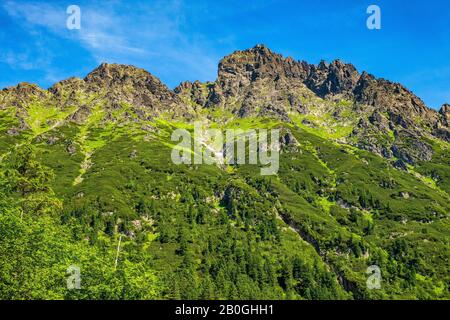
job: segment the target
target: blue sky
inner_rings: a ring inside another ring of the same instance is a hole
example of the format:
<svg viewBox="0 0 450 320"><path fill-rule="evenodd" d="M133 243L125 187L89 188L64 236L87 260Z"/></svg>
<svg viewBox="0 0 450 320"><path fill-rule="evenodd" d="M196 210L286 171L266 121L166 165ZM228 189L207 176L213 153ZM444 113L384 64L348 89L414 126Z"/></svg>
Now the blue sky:
<svg viewBox="0 0 450 320"><path fill-rule="evenodd" d="M172 88L184 80L214 80L217 72L217 64L222 57L236 50L246 49L262 42L274 51L316 64L322 59L330 61L338 58L354 64L360 71L365 70L379 77L402 83L424 100L431 107L438 108L445 102L450 102L450 1L446 0L341 0L337 1L325 0L306 1L298 0L222 0L100 1L25 1L1 0L0 8L0 88L24 81L36 83L45 88L60 80L73 76L83 77L102 62L131 64L148 70ZM366 26L367 8L371 3L381 7L382 30L368 30ZM66 29L66 8L73 3L81 8L81 30Z"/></svg>

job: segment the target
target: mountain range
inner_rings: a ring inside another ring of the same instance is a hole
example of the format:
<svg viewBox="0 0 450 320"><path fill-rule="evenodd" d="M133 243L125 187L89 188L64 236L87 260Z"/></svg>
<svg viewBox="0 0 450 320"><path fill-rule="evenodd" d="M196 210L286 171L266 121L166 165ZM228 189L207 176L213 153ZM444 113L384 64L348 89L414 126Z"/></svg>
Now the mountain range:
<svg viewBox="0 0 450 320"><path fill-rule="evenodd" d="M235 52L219 61L217 80L210 82L184 82L172 90L147 71L133 66L103 63L83 79L71 78L57 83L47 90L25 82L0 91L0 227L0 255L12 257L0 263L0 298L137 299L449 299L450 214L450 105L446 104L438 111L428 108L420 98L403 86L358 70L353 65L337 60L314 65L275 53L261 44L253 48ZM193 122L202 120L219 129L281 129L280 171L274 176L260 176L258 167L250 165L174 165L169 158L174 144L169 137L175 129L193 130ZM72 265L80 267L81 288L73 290L66 288L66 269ZM368 288L371 266L378 268L382 279L379 289Z"/></svg>

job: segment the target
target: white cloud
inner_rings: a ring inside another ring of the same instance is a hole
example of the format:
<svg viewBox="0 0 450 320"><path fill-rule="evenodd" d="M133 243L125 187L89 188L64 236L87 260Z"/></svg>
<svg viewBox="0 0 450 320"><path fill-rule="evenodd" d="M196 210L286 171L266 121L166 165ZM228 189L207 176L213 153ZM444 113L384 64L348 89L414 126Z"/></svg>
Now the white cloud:
<svg viewBox="0 0 450 320"><path fill-rule="evenodd" d="M5 1L2 6L5 11L12 17L20 20L21 18L25 22L32 25L42 26L50 29L54 31L59 29L61 25L65 25L65 16L59 12L56 7L49 4L43 2L31 3L12 1Z"/></svg>
<svg viewBox="0 0 450 320"><path fill-rule="evenodd" d="M94 6L91 2L85 5L79 4L81 11L81 30L67 30L66 25L67 14L66 8L59 4L40 2L22 2L9 0L2 5L3 9L19 24L30 33L38 28L43 28L52 34L58 37L79 42L82 47L89 51L94 59L99 63L105 61L131 64L135 64L139 66L157 68L162 75L169 78L170 73L181 73L180 65L189 70L198 73L198 78L214 78L219 57L213 53L209 41L196 36L191 32L182 32L186 20L184 3L178 0L169 0L131 4L124 2L96 2ZM26 68L28 59L24 59L21 65Z"/></svg>

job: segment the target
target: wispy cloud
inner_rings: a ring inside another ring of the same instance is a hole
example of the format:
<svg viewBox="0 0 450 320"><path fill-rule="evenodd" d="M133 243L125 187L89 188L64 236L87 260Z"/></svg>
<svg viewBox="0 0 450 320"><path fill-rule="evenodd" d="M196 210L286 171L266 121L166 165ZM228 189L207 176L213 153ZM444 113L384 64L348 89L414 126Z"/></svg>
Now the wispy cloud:
<svg viewBox="0 0 450 320"><path fill-rule="evenodd" d="M65 25L65 16L61 14L61 10L57 10L55 6L44 2L39 2L33 3L20 1L5 1L2 6L5 11L12 17L23 21L31 25L43 26L52 30L55 31Z"/></svg>
<svg viewBox="0 0 450 320"><path fill-rule="evenodd" d="M55 35L69 39L80 41L82 45L91 50L95 55L97 51L106 52L126 52L143 53L146 51L139 48L131 47L127 42L127 37L117 30L121 30L116 26L121 25L121 17L109 10L99 12L91 7L87 7L82 6L82 22L83 28L80 30L68 30L66 27L66 20L68 16L64 6L42 2L38 2L34 3L30 2L7 1L3 5L4 10L13 18L17 19L29 32L33 32L36 27L42 27Z"/></svg>
<svg viewBox="0 0 450 320"><path fill-rule="evenodd" d="M7 64L14 69L32 70L48 66L52 58L52 54L47 48L43 40L42 33L33 28L26 31L31 35L33 39L32 43L24 44L14 49L6 47L0 54L0 61ZM30 4L17 5L17 2L5 1L1 6L9 16L17 20L22 21L24 25L35 25L49 27L55 27L58 23L58 16L51 10L49 5L45 4L41 6Z"/></svg>
<svg viewBox="0 0 450 320"><path fill-rule="evenodd" d="M8 64L12 68L18 68L24 70L31 70L35 69L40 68L48 63L48 59L42 58L42 56L37 60L28 53L24 52L19 53L15 53L11 50L7 50L7 51L0 54L0 62Z"/></svg>
<svg viewBox="0 0 450 320"><path fill-rule="evenodd" d="M8 14L12 18L30 33L35 32L36 28L41 28L57 37L77 42L99 63L104 61L126 63L134 63L144 67L150 65L156 66L163 72L180 72L179 64L197 73L200 78L211 77L215 73L218 57L209 50L207 42L200 37L196 38L195 34L183 32L183 24L185 20L185 14L182 2L178 0L172 0L158 1L129 5L115 1L109 2L79 4L81 11L81 30L67 30L66 25L66 8L60 4L37 2L9 1L3 3L2 7ZM18 67L29 68L47 54L35 51L36 55L34 62L24 55L22 57L9 54L2 60Z"/></svg>

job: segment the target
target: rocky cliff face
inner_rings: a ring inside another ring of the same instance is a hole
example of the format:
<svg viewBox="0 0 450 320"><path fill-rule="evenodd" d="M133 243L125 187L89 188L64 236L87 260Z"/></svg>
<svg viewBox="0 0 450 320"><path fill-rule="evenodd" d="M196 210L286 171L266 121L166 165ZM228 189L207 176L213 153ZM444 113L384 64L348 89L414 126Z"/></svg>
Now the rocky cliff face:
<svg viewBox="0 0 450 320"><path fill-rule="evenodd" d="M288 122L292 122L292 115L304 116L303 125L314 127L329 127L332 120L333 126L352 125L352 130L341 137L342 142L349 143L388 158L395 157L411 164L424 160L430 160L434 152L429 139L441 139L450 142L449 119L449 105L444 105L439 112L427 108L422 100L399 84L376 78L365 72L359 73L353 65L337 60L330 63L322 62L318 65L313 65L274 53L262 44L243 51L237 51L221 60L218 69L218 78L213 82L184 82L172 91L147 71L131 66L112 64L102 64L83 79L72 78L59 82L48 90L44 90L34 85L24 83L3 90L0 95L0 108L15 107L19 123L14 132L28 129L25 119L30 104L37 102L47 106L55 106L62 110L72 107L78 109L65 120L80 123L85 121L96 105L100 105L106 112L105 120L114 118L112 114L125 106L140 119L146 120L163 115L192 119L200 109L221 110L229 113L234 117L272 117ZM311 116L319 121L311 121Z"/></svg>

